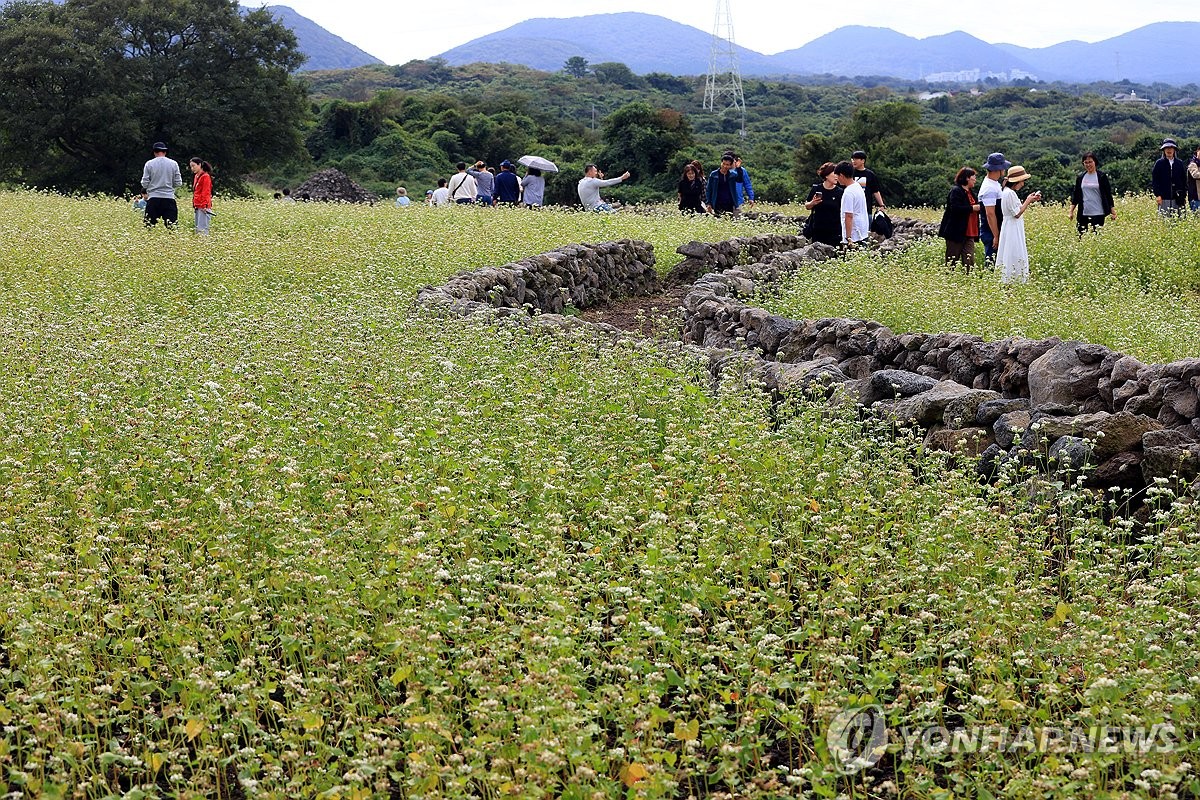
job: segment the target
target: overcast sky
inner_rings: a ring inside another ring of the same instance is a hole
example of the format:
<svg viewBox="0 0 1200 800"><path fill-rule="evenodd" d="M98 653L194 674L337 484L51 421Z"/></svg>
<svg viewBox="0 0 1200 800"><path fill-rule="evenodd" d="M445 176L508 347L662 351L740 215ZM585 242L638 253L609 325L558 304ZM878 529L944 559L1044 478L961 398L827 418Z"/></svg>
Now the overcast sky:
<svg viewBox="0 0 1200 800"><path fill-rule="evenodd" d="M736 43L767 55L795 48L836 28L852 24L887 27L918 38L962 30L988 42L1041 47L1072 39L1094 42L1158 21L1200 21L1200 0L1092 0L1083 4L1050 0L1002 0L998 3L967 0L910 0L854 3L802 2L795 0L731 0ZM277 0L271 4L289 6L339 36L392 65L430 57L484 35L534 17L566 17L626 11L641 11L661 15L708 32L713 30L717 0L659 0L654 4L630 0L442 0L435 2L383 0ZM254 6L253 0L243 0L243 5Z"/></svg>

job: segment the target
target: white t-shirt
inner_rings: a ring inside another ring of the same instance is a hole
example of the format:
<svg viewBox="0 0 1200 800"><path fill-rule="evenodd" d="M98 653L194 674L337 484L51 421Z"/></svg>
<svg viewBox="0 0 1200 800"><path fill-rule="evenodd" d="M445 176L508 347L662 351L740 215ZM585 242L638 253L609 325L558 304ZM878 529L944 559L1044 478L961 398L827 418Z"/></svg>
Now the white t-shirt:
<svg viewBox="0 0 1200 800"><path fill-rule="evenodd" d="M983 180L980 184L977 199L985 211L981 216L981 229L988 228L988 224L986 214L986 207L995 207L1001 198L1002 188L999 182L985 176ZM1002 214L998 208L996 211L998 217ZM1001 220L997 218L997 223L1000 224Z"/></svg>
<svg viewBox="0 0 1200 800"><path fill-rule="evenodd" d="M839 221L842 234L842 241L846 243L845 224L844 216L849 213L853 213L852 226L852 242L859 242L867 238L870 231L870 221L868 217L865 192L862 186L854 182L845 187L842 197Z"/></svg>
<svg viewBox="0 0 1200 800"><path fill-rule="evenodd" d="M442 206L450 204L450 195L448 187L440 187L435 190L432 197L434 206Z"/></svg>

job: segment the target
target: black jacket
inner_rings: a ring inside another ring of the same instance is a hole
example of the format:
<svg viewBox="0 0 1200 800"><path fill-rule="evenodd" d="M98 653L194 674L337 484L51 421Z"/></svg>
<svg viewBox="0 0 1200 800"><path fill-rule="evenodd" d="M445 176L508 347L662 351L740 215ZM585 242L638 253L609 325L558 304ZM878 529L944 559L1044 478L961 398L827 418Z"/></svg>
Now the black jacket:
<svg viewBox="0 0 1200 800"><path fill-rule="evenodd" d="M950 191L938 235L942 238L956 242L965 241L970 215L978 212L973 211L969 195L965 187L956 185Z"/></svg>
<svg viewBox="0 0 1200 800"><path fill-rule="evenodd" d="M1104 172L1097 170L1103 212L1102 217L1111 214L1114 206L1114 200L1110 180ZM1077 215L1082 215L1083 199L1083 193L1082 186L1083 174L1080 174L1077 178L1071 198L1071 202L1076 208Z"/></svg>

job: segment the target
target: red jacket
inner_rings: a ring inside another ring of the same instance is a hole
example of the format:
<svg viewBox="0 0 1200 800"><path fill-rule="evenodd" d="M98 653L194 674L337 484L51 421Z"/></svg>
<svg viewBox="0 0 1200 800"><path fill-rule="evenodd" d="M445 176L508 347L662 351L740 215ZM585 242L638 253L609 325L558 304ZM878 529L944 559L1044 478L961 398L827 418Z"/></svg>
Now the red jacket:
<svg viewBox="0 0 1200 800"><path fill-rule="evenodd" d="M207 172L200 171L194 176L193 191L193 207L197 209L211 209L212 205L212 182L211 177Z"/></svg>

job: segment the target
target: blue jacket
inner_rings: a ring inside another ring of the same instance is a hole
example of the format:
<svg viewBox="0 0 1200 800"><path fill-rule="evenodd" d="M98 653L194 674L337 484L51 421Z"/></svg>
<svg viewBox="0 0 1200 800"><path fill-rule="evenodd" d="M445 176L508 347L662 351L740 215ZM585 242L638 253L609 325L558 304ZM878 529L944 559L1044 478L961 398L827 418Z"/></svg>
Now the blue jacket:
<svg viewBox="0 0 1200 800"><path fill-rule="evenodd" d="M746 181L745 168L735 168L730 170L728 180L732 182L731 193L735 209L739 207L744 203L740 184ZM715 208L720 177L720 169L715 169L710 174L706 186L706 202L709 207Z"/></svg>
<svg viewBox="0 0 1200 800"><path fill-rule="evenodd" d="M1155 196L1170 200L1185 192L1187 187L1187 162L1176 155L1173 165L1164 157L1160 157L1154 165L1152 173L1152 191Z"/></svg>
<svg viewBox="0 0 1200 800"><path fill-rule="evenodd" d="M494 187L494 201L502 203L518 203L520 195L520 182L515 173L504 169L495 176Z"/></svg>
<svg viewBox="0 0 1200 800"><path fill-rule="evenodd" d="M739 196L738 204L739 206L748 200L753 201L756 199L752 185L750 173L743 167L740 168L743 179L742 183L736 185L736 190Z"/></svg>

